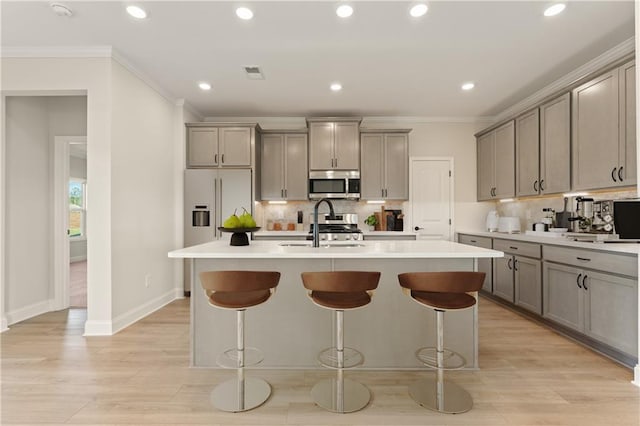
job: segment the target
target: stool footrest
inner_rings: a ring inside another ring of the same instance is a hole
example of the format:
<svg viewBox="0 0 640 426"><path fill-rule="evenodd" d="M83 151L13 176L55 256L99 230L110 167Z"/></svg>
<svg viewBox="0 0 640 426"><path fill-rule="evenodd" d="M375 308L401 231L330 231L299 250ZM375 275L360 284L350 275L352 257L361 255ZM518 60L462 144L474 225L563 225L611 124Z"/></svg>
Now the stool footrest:
<svg viewBox="0 0 640 426"><path fill-rule="evenodd" d="M415 353L417 359L426 366L434 369L451 370L456 370L466 366L466 360L463 356L456 352L445 348L442 355L442 365L438 367L438 353L436 347L424 347L418 349Z"/></svg>
<svg viewBox="0 0 640 426"><path fill-rule="evenodd" d="M239 361L239 351L236 349L228 349L217 357L216 361L219 366L224 368L233 369L240 368ZM244 349L244 367L247 367L259 364L264 358L262 351L256 348L249 347Z"/></svg>
<svg viewBox="0 0 640 426"><path fill-rule="evenodd" d="M362 353L352 348L345 347L343 351L343 362L342 366L339 366L339 353L335 347L330 347L320 352L318 356L318 360L321 365L327 368L336 369L342 368L344 369L353 368L364 363L364 357Z"/></svg>

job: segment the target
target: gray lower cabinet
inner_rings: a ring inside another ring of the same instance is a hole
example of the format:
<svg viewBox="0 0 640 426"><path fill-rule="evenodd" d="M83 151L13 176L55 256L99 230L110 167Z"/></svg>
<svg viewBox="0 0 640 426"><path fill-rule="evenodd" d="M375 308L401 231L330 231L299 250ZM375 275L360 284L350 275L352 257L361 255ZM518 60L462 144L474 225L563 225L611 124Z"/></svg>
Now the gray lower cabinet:
<svg viewBox="0 0 640 426"><path fill-rule="evenodd" d="M485 278L482 289L483 290L489 293L493 293L493 259L489 258L477 258L478 272L485 272ZM473 236L472 235L458 234L458 243L484 248L491 249L492 247L492 239L490 238Z"/></svg>
<svg viewBox="0 0 640 426"><path fill-rule="evenodd" d="M573 129L572 164L573 190L579 190L606 188L633 185L636 181L635 102L635 63L631 62L601 75L573 90Z"/></svg>
<svg viewBox="0 0 640 426"><path fill-rule="evenodd" d="M478 201L515 197L515 122L512 120L495 129L478 137L477 142L477 183L478 187L477 197Z"/></svg>
<svg viewBox="0 0 640 426"><path fill-rule="evenodd" d="M494 278L493 289L493 294L509 302L514 303L514 277L513 266L514 256L506 254L503 258L495 258L493 262L493 274Z"/></svg>
<svg viewBox="0 0 640 426"><path fill-rule="evenodd" d="M582 333L630 355L636 355L638 334L637 323L638 314L637 293L637 280L631 278L550 262L544 262L543 271L544 317Z"/></svg>
<svg viewBox="0 0 640 426"><path fill-rule="evenodd" d="M307 158L307 135L303 133L267 133L262 135L261 158L261 200L308 200L307 183L308 179Z"/></svg>
<svg viewBox="0 0 640 426"><path fill-rule="evenodd" d="M514 274L514 303L519 306L539 315L542 314L542 278L541 261L536 259L532 259L520 256L514 256L513 264Z"/></svg>
<svg viewBox="0 0 640 426"><path fill-rule="evenodd" d="M365 130L361 130L361 200L408 200L408 134L409 130L391 133Z"/></svg>

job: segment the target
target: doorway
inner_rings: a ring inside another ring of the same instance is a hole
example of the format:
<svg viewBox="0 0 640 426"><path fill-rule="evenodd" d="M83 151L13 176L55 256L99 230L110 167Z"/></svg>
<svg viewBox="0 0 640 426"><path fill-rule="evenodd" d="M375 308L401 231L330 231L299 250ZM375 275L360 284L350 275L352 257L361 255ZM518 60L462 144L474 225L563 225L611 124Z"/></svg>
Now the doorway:
<svg viewBox="0 0 640 426"><path fill-rule="evenodd" d="M447 157L411 157L410 162L410 189L411 211L411 228L416 234L418 239L436 239L453 240L453 158Z"/></svg>

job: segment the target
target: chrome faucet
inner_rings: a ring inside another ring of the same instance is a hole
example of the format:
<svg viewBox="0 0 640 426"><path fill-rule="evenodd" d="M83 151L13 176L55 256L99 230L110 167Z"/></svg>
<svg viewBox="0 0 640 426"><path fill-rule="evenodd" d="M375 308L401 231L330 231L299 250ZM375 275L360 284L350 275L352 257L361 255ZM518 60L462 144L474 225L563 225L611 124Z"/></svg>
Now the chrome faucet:
<svg viewBox="0 0 640 426"><path fill-rule="evenodd" d="M323 201L327 203L329 207L330 211L330 217L329 215L330 220L335 220L335 215L334 208L331 202L327 198L322 198L316 203L314 207L313 220L313 247L319 247L319 239L318 216L318 212L319 206Z"/></svg>

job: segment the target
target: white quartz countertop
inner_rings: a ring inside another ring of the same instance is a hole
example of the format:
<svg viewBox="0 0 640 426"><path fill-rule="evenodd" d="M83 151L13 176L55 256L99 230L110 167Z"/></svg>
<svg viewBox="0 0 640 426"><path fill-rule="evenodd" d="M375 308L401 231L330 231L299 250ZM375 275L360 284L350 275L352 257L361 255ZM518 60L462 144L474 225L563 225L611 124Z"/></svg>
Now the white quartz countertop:
<svg viewBox="0 0 640 426"><path fill-rule="evenodd" d="M593 250L617 253L633 254L638 255L640 252L640 244L634 243L614 243L592 242L585 242L573 241L567 238L549 236L549 237L544 236L520 234L515 234L481 231L472 231L458 230L457 233L462 234L486 237L497 239L504 239L538 243L548 245L552 245L569 247Z"/></svg>
<svg viewBox="0 0 640 426"><path fill-rule="evenodd" d="M228 241L220 240L169 252L168 257L173 258L284 258L413 258L483 258L501 257L505 254L500 251L479 248L448 241L360 241L356 247L352 244L345 244L335 243L330 246L323 246L316 248L311 247L310 243L303 245L302 241L295 246L293 242L279 241L251 241L249 246L230 246Z"/></svg>
<svg viewBox="0 0 640 426"><path fill-rule="evenodd" d="M309 231L269 231L261 230L254 233L255 236L281 237L300 236L305 236L309 235ZM368 236L399 236L416 235L412 232L392 231L374 231L362 230L363 235Z"/></svg>

